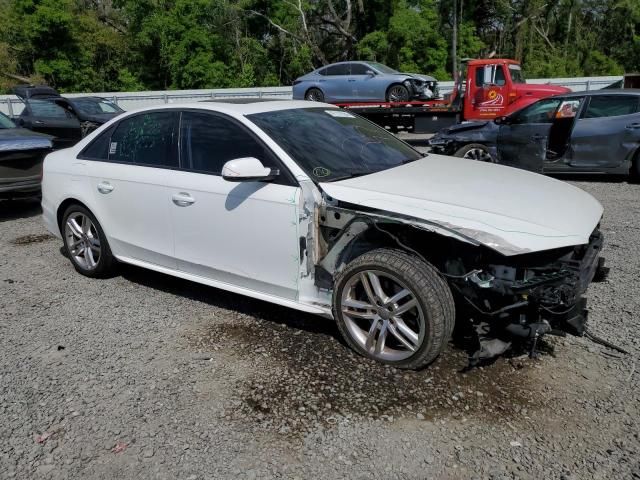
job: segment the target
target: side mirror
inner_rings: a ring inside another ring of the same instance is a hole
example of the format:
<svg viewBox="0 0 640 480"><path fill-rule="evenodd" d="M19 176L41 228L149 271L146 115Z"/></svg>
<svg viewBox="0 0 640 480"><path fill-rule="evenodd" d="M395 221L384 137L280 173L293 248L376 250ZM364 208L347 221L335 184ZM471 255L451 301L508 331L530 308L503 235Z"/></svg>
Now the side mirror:
<svg viewBox="0 0 640 480"><path fill-rule="evenodd" d="M498 124L496 125L508 124L508 117L506 116L499 116L494 119L494 123Z"/></svg>
<svg viewBox="0 0 640 480"><path fill-rule="evenodd" d="M377 74L372 70L367 70L365 73L370 76L374 76Z"/></svg>
<svg viewBox="0 0 640 480"><path fill-rule="evenodd" d="M267 181L272 180L279 175L278 170L273 170L264 166L261 161L253 157L247 157L231 160L225 163L222 170L222 176L224 180L235 182Z"/></svg>

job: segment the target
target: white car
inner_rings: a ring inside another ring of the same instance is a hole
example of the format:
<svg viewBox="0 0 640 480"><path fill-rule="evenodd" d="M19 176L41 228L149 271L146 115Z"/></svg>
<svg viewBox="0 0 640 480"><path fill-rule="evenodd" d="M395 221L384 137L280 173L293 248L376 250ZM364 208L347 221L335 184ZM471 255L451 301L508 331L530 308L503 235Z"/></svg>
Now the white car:
<svg viewBox="0 0 640 480"><path fill-rule="evenodd" d="M454 326L456 305L470 310L473 323L481 331L479 359L505 351L504 333L532 339L555 329L579 332L584 328L584 292L603 261L598 259L603 239L597 228L604 209L592 196L566 183L513 168L436 155L424 155L367 120L330 105L293 100L236 104L215 102L149 108L120 115L71 148L47 155L44 165L42 206L46 228L63 239L64 247L75 269L86 277L107 276L120 261L335 319L347 343L360 354L400 368L420 368L432 362L447 344Z"/></svg>

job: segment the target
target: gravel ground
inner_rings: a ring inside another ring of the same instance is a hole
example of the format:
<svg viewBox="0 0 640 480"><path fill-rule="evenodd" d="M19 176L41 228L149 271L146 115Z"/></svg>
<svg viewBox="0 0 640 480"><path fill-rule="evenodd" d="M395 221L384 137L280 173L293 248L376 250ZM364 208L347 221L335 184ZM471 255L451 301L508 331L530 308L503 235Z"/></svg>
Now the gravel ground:
<svg viewBox="0 0 640 480"><path fill-rule="evenodd" d="M45 234L36 202L0 202L0 478L110 479L117 478L184 479L227 478L381 478L385 479L466 478L525 479L640 478L640 279L640 186L623 183L577 182L605 204L606 257L612 270L608 281L590 286L590 329L631 352L625 356L579 337L553 338L546 342L553 352L538 359L502 358L490 365L464 373L465 353L452 346L429 368L420 372L401 372L366 361L347 350L330 321L140 269L123 266L120 275L107 280L92 280L79 276L60 252L61 242Z"/></svg>

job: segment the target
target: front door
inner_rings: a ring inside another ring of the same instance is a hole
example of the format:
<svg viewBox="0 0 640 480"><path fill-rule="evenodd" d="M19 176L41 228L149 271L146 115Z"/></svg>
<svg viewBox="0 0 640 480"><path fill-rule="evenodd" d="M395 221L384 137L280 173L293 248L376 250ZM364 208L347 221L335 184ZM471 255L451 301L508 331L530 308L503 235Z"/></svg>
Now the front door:
<svg viewBox="0 0 640 480"><path fill-rule="evenodd" d="M167 178L178 165L177 146L177 112L166 111L140 114L125 118L116 127L104 132L92 143L84 157L87 174L94 197L94 212L109 239L112 249L116 255L171 268L176 266L173 256L173 240L167 202L168 193L166 184Z"/></svg>
<svg viewBox="0 0 640 480"><path fill-rule="evenodd" d="M472 107L473 111L468 118L481 119L492 119L503 114L507 101L508 92L506 78L503 65L492 65L476 67L474 80L475 86L471 100Z"/></svg>
<svg viewBox="0 0 640 480"><path fill-rule="evenodd" d="M599 95L590 97L589 102L580 118L576 122L570 142L572 153L570 164L571 170L586 170L606 168L615 168L623 164L636 149L640 140L640 114L638 109L640 96L634 95Z"/></svg>
<svg viewBox="0 0 640 480"><path fill-rule="evenodd" d="M325 69L326 73L319 81L322 90L325 96L325 101L332 102L351 101L353 98L353 83L350 77L350 69L349 64L343 63L329 66Z"/></svg>
<svg viewBox="0 0 640 480"><path fill-rule="evenodd" d="M497 146L499 163L540 173L543 171L543 163L545 159L550 128L553 122L556 111L562 99L552 98L539 101L509 116L500 126L497 139Z"/></svg>
<svg viewBox="0 0 640 480"><path fill-rule="evenodd" d="M185 111L182 115L180 133L181 171L173 172L168 180L169 190L169 206L175 234L175 254L179 269L191 274L264 293L290 299L296 299L299 269L298 210L300 199L300 189L278 163L273 154L246 127L235 120L221 114ZM266 166L280 169L280 175L272 182L228 182L221 177L222 166L229 160L243 157L256 157Z"/></svg>

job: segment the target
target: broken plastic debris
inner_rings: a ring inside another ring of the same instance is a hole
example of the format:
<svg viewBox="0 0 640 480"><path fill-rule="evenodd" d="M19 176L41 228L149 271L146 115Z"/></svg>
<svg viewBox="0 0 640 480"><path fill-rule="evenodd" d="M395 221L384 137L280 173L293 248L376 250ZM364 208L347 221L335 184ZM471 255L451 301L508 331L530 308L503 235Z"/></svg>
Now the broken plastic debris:
<svg viewBox="0 0 640 480"><path fill-rule="evenodd" d="M118 442L114 447L113 446L112 453L116 453L114 454L120 453L126 449L128 445L126 443L122 442Z"/></svg>
<svg viewBox="0 0 640 480"><path fill-rule="evenodd" d="M50 432L46 432L36 437L36 439L35 439L37 443L41 444L45 443L47 439L51 437L55 432L53 431L48 431Z"/></svg>
<svg viewBox="0 0 640 480"><path fill-rule="evenodd" d="M515 447L520 447L523 445L520 442L516 441L511 441L510 444L510 446Z"/></svg>

